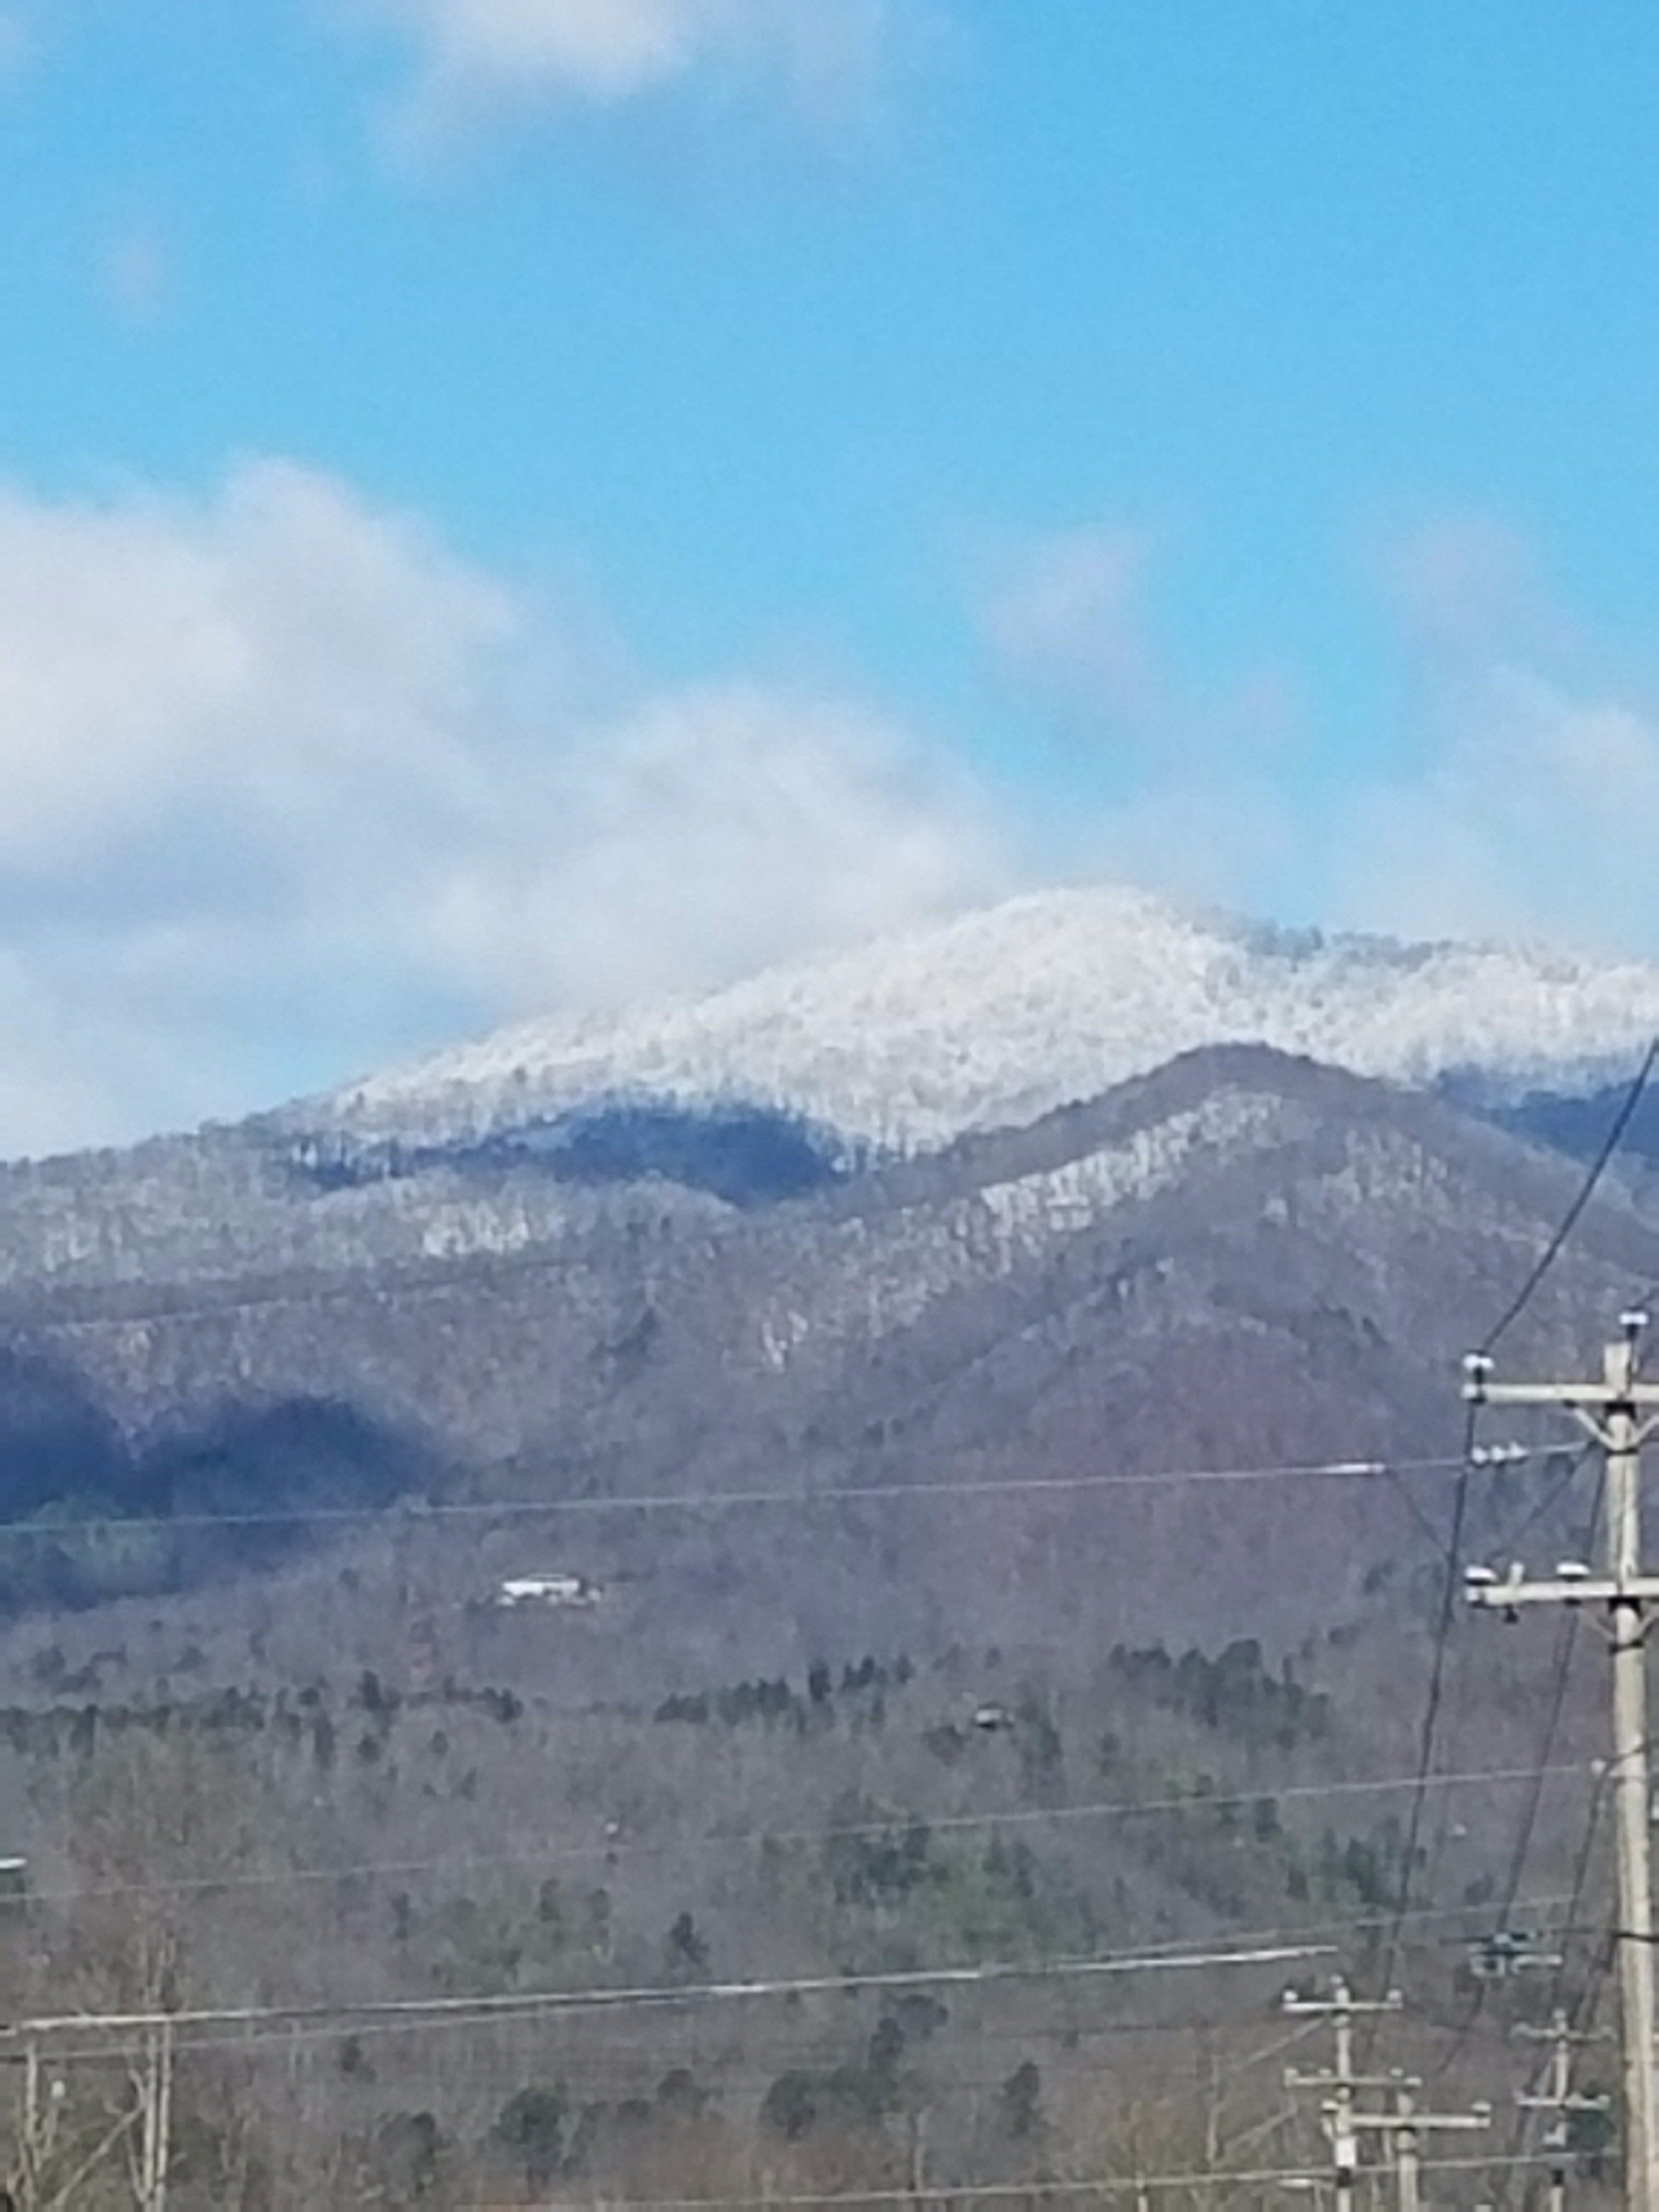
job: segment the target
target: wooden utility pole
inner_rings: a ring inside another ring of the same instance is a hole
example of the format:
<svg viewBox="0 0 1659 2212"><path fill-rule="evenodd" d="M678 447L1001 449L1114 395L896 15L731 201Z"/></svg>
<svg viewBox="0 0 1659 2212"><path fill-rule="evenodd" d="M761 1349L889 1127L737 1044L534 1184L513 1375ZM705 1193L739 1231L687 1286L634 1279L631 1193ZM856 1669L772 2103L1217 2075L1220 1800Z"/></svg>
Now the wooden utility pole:
<svg viewBox="0 0 1659 2212"><path fill-rule="evenodd" d="M1639 1342L1648 1316L1632 1311L1621 1316L1621 1335L1605 1350L1601 1380L1584 1382L1500 1383L1492 1380L1492 1360L1483 1353L1467 1359L1464 1395L1468 1403L1556 1407L1576 1419L1603 1451L1606 1468L1606 1573L1598 1578L1581 1562L1566 1562L1553 1577L1530 1581L1517 1561L1504 1577L1483 1566L1466 1570L1469 1602L1516 1620L1523 1605L1594 1603L1606 1607L1613 1663L1613 1758L1608 1773L1616 1809L1619 1916L1616 1945L1620 1992L1626 2212L1659 2212L1659 2102L1656 2102L1654 1936L1649 1844L1650 1794L1646 1712L1645 1644L1649 1607L1659 1596L1659 1577L1643 1572L1641 1541L1641 1446L1655 1427L1659 1385L1638 1380Z"/></svg>
<svg viewBox="0 0 1659 2212"><path fill-rule="evenodd" d="M1551 2050L1549 2068L1540 2093L1517 2094L1516 2103L1521 2110L1542 2112L1552 2116L1552 2124L1543 2137L1543 2148L1557 2154L1552 2163L1549 2184L1549 2212L1565 2212L1567 2156L1571 2148L1570 2124L1574 2113L1606 2112L1609 2100L1606 2096L1577 2094L1572 2087L1572 2053L1575 2047L1602 2039L1593 2032L1573 2032L1566 2011L1557 2008L1547 2027L1520 2025L1513 2032L1522 2039L1549 2044Z"/></svg>

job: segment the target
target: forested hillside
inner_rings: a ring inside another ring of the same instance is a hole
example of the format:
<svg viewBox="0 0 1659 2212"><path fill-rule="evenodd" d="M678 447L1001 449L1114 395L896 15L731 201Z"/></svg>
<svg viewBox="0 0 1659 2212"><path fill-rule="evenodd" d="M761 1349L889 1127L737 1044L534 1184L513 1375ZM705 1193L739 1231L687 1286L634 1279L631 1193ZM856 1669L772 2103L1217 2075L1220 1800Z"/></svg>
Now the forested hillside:
<svg viewBox="0 0 1659 2212"><path fill-rule="evenodd" d="M1276 2118L1276 1993L1326 1954L1249 1966L1108 1972L1158 1949L1312 1946L1380 1973L1401 1899L1419 2062L1441 2037L1469 2092L1495 2071L1519 1993L1471 1983L1468 1944L1533 1909L1595 1923L1604 1869L1582 1845L1597 1656L1455 1620L1434 1768L1463 1780L1413 1787L1463 1445L1455 1355L1487 1325L1559 1217L1580 1170L1452 1104L1253 1048L1199 1052L1089 1103L906 1160L857 1159L771 1117L613 1117L588 1137L326 1158L264 1125L10 1172L0 1191L9 1318L0 1399L9 1522L0 1565L0 1843L27 1858L8 1968L15 2010L206 2014L178 2031L176 2204L466 2203L906 2186L915 2172L1031 2179L1189 2165ZM1462 1515L1465 1556L1575 1556L1592 1542L1593 1485L1558 1433L1487 1421ZM1516 1334L1516 1358L1571 1359L1659 1262L1640 1194L1609 1182ZM128 2092L98 2033L65 2062L59 2160L85 2154ZM542 1576L565 1595L502 1604L504 1583ZM558 2002L607 1989L634 1999L574 2013ZM696 1995L758 1980L775 1995Z"/></svg>

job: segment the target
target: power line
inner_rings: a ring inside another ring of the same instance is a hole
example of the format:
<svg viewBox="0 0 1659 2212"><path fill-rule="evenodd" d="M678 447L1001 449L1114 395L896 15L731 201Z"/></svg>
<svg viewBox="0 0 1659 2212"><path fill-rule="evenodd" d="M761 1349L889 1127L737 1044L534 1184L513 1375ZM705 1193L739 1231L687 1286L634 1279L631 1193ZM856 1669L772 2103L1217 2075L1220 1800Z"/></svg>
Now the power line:
<svg viewBox="0 0 1659 2212"><path fill-rule="evenodd" d="M1504 1894L1500 1924L1507 1924L1518 1893L1540 1808L1543 1777L1552 1759L1564 1709L1576 1645L1580 1616L1576 1609L1565 1609L1559 1636L1550 1699L1539 1754L1538 1779L1526 1806L1514 1846ZM1606 1469L1603 1464L1598 1477L1591 1521L1592 1543L1600 1522L1606 1486Z"/></svg>
<svg viewBox="0 0 1659 2212"><path fill-rule="evenodd" d="M1540 1765L1540 1780L1529 1793L1512 1847L1501 1901L1493 1924L1499 1931L1507 1930L1512 1923L1515 1906L1541 1801L1543 1765ZM1567 1611L1559 1631L1553 1688L1547 1715L1540 1761L1547 1762L1561 1717L1577 1640L1577 1614ZM1466 2015L1451 2045L1435 2069L1437 2078L1449 2073L1461 2058L1484 2011L1491 1984L1484 1978L1478 1983Z"/></svg>
<svg viewBox="0 0 1659 2212"><path fill-rule="evenodd" d="M349 2039L422 2037L434 2033L507 2028L544 2021L549 2008L544 2004L520 2009L509 2008L485 2014L465 2009L439 2016L364 2019L356 2014L329 2014L321 2022L279 2022L276 2027L252 2022L252 2033L174 2039L178 2052L229 2051L252 2057L271 2047L285 2051L301 2045ZM1033 2042L1136 2039L1171 2034L1194 2036L1215 2028L1212 2014L1201 2018L1179 2021L1087 2021L1055 2025L1030 2024L1018 2030L998 2032L973 2028L972 2041L1026 2045ZM118 2039L56 2052L61 2063L112 2062L143 2046ZM618 2053L616 2045L605 2045L599 2055L602 2059L644 2063L647 2054L637 2046ZM1299 2034L1236 2063L1242 2069L1302 2038ZM57 2025L96 2030L100 2021L76 2016ZM787 2054L807 2063L812 2052ZM1241 1954L1228 1953L1229 1964ZM1243 2141L1261 2130L1250 2130ZM1330 1923L1339 1929L1352 1923Z"/></svg>
<svg viewBox="0 0 1659 2212"><path fill-rule="evenodd" d="M1619 1110L1575 1195L1516 1292L1486 1334L1475 1358L1486 1361L1528 1305L1562 1251L1595 1192L1632 1119L1659 1056L1659 1034L1651 1039ZM1462 1537L1473 1473L1477 1463L1480 1403L1473 1398L1468 1405L1462 1458L1445 1553L1444 1573L1435 1628L1432 1656L1419 1740L1419 1772L1425 1779L1431 1766L1444 1687L1446 1655L1461 1579ZM1402 1859L1399 1906L1401 1917L1408 1908L1420 1836L1425 1794L1421 1787L1414 1795ZM1398 1940L1398 1923L1389 1939L1384 1984L1391 1978Z"/></svg>
<svg viewBox="0 0 1659 2212"><path fill-rule="evenodd" d="M1650 1772L1646 1738L1646 1606L1659 1592L1659 1577L1645 1572L1642 1551L1641 1449L1659 1402L1659 1385L1640 1378L1639 1341L1646 1315L1626 1311L1617 1339L1605 1345L1598 1377L1592 1381L1492 1382L1488 1359L1475 1362L1463 1390L1468 1401L1559 1408L1575 1415L1602 1450L1607 1484L1605 1580L1595 1583L1583 1565L1564 1566L1556 1576L1528 1580L1517 1563L1496 1598L1498 1577L1490 1569L1475 1570L1468 1595L1474 1607L1514 1618L1523 1606L1599 1599L1607 1604L1607 1639L1612 1659L1612 1733L1620 1925L1615 1929L1620 1983L1620 2057L1625 2124L1623 2180L1626 2204L1646 2212L1659 2174L1659 2103L1652 2063L1656 2012L1650 1860Z"/></svg>
<svg viewBox="0 0 1659 2212"><path fill-rule="evenodd" d="M1149 2176L1101 2176L1090 2179L969 2185L940 2184L798 2194L625 2200L625 2212L767 2212L768 2207L784 2212L841 2206L914 2205L928 2203L988 2202L1183 2189L1198 2190L1322 2181L1328 2177L1301 2167L1243 2170L1212 2169ZM1419 2172L1470 2172L1548 2164L1549 2155L1523 2153L1420 2160ZM460 2212L511 2212L506 2204L479 2202L460 2207Z"/></svg>
<svg viewBox="0 0 1659 2212"><path fill-rule="evenodd" d="M1512 1848L1502 1898L1493 1925L1502 1931L1510 1926L1542 1799L1543 1782L1560 1724L1577 1643L1579 1618L1577 1609L1565 1609L1558 1634L1552 1685L1535 1782L1523 1809ZM1452 2045L1434 2069L1434 2079L1442 2078L1458 2063L1484 2011L1492 1983L1481 1978ZM1592 1539L1600 1521L1606 1486L1605 1463L1598 1474L1591 1523ZM1543 1515L1536 1507L1511 1538L1511 1541ZM1542 1503L1545 1510L1567 1486L1564 1479ZM1590 1447L1587 1445L1576 1457L1569 1478ZM1595 1819L1594 1794L1590 1818Z"/></svg>
<svg viewBox="0 0 1659 2212"><path fill-rule="evenodd" d="M1565 1918L1569 1926L1575 1923L1582 1902L1599 1824L1612 1772L1611 1765L1602 1765L1598 1771L1587 1810L1585 1824L1576 1860ZM1547 2009L1552 2014L1562 2002L1566 1966L1565 1958L1554 1971ZM1582 2025L1593 1999L1593 1977L1588 1978L1575 2010L1575 2025Z"/></svg>
<svg viewBox="0 0 1659 2212"><path fill-rule="evenodd" d="M1502 1540L1507 1546L1516 1546L1541 1522L1547 1519L1564 1498L1595 1449L1594 1443L1586 1441L1565 1455L1568 1462L1554 1482L1513 1527L1504 1534ZM1599 1512L1601 1488L1598 1486L1595 1509Z"/></svg>
<svg viewBox="0 0 1659 2212"><path fill-rule="evenodd" d="M296 1887L370 1879L629 1858L672 1856L695 1850L728 1850L748 1844L822 1844L840 1840L885 1837L909 1828L936 1834L1175 1814L1200 1815L1270 1802L1304 1802L1394 1792L1419 1786L1414 1773L1255 1789L1231 1793L1188 1792L1159 1797L957 1814L896 1813L888 1819L811 1828L755 1828L659 1844L615 1838L587 1844L556 1844L525 1853L442 1856L418 1860L368 1861L255 1873L232 1872L70 1888L28 1890L21 1903L82 1905L114 1899ZM1566 1762L1544 1767L1525 1766L1442 1771L1427 1778L1431 1789L1528 1784L1540 1790L1545 1780L1594 1772L1590 1763Z"/></svg>
<svg viewBox="0 0 1659 2212"><path fill-rule="evenodd" d="M255 2056L264 2048L287 2050L298 2045L336 2040L415 2037L489 2028L507 2028L546 2019L549 2007L533 2003L520 2010L508 2007L487 2013L463 2009L438 2015L366 2019L358 2014L325 2012L322 2020L252 2023L253 2033L186 2038L175 2040L178 2051L228 2051ZM1076 2038L1091 2040L1171 2034L1195 2035L1216 2026L1212 2014L1176 2021L1089 2021L1058 2026L1029 2025L1020 2030L999 2033L973 2028L972 2040L1018 2043ZM58 2052L61 2063L91 2063L130 2054L137 2045L118 2039ZM1370 1922L1344 1921L1322 1923L1304 1934L1342 1933ZM94 2031L100 2022L76 2015L58 2025ZM1271 2048L1277 2051L1303 2039L1300 2032ZM1561 1902L1558 1898L1530 1900L1534 1906ZM1445 1908L1423 1917L1451 1917ZM1271 2051L1237 2062L1243 2067ZM695 1990L675 1991L676 1996L696 1996ZM1331 1956L1329 1947L1321 1947L1317 1955ZM1156 1953L1147 1954L1156 1965L1164 1963ZM629 2056L643 2059L644 2053L635 2050ZM1230 1964L1241 1954L1228 1953ZM8 2031L0 2030L0 2045Z"/></svg>
<svg viewBox="0 0 1659 2212"><path fill-rule="evenodd" d="M1659 1035L1650 1042L1638 1069L1577 1194L1514 1297L1486 1334L1479 1350L1489 1356L1528 1306L1568 1241L1618 1150L1639 1104L1659 1055Z"/></svg>
<svg viewBox="0 0 1659 2212"><path fill-rule="evenodd" d="M1391 1466L1386 1472L1391 1486L1417 1529L1425 1537L1437 1553L1443 1550L1444 1538L1441 1531L1419 1505L1402 1473Z"/></svg>
<svg viewBox="0 0 1659 2212"><path fill-rule="evenodd" d="M391 2017L372 2014L365 2006L276 2006L252 2013L147 2013L135 2020L82 2013L0 2026L0 2045L29 2033L128 2028L198 2021L223 2027L283 2027L283 2045L342 2035L423 2035L447 2028L505 2027L558 2013L597 2013L635 2006L669 2006L711 1995L708 1984L678 1984L658 1990L511 1990L486 1997L413 1997L410 2000L379 2000ZM890 1975L847 1975L819 1980L738 1985L733 1996L811 1996L899 1986L933 1986L948 1977L997 1985L1015 1980L1049 1980L1085 1973L1115 1973L1333 1957L1337 1944L1261 1944L1255 1948L1231 1948L1193 1958L1172 1947L1146 1948L1120 1960L1050 1960L991 1971L947 1969ZM1055 2028L1026 2028L1008 2039L1048 2035L1191 2035L1215 2024L1209 2018L1176 2021L1084 2021ZM1337 1936L1381 1924L1371 1916L1241 1933L1238 1942L1274 1936ZM1417 1913L1421 1921L1467 1917L1468 1904ZM194 2047L246 2051L249 2038L243 2034ZM1528 1899L1528 1912L1560 1904L1565 1893ZM566 1999L587 1996L615 1997L615 2004L566 2004ZM129 2046L104 2043L104 2053ZM97 2057L97 2050L65 2057Z"/></svg>
<svg viewBox="0 0 1659 2212"><path fill-rule="evenodd" d="M830 1504L1139 1490L1185 1486L1243 1485L1279 1480L1378 1480L1398 1474L1452 1471L1463 1464L1458 1457L1441 1455L1397 1460L1364 1458L1251 1467L1175 1469L1141 1473L971 1479L966 1480L834 1485L805 1491L800 1487L488 1500L410 1502L361 1507L303 1505L245 1511L199 1511L148 1517L123 1516L0 1521L0 1536L62 1541L79 1533L157 1532L218 1528L287 1527L301 1524L395 1523L404 1527L453 1522L624 1513L688 1513L767 1508L816 1509ZM1492 1446L1483 1465L1517 1464L1536 1455L1518 1444Z"/></svg>
<svg viewBox="0 0 1659 2212"><path fill-rule="evenodd" d="M268 2049L285 2053L306 2045L385 2036L421 2035L431 2032L520 2025L519 2019L483 2022L464 2016L432 2021L374 2022L342 2033L341 2026L299 2027L263 2035L174 2037L173 2048L178 2056L227 2051L258 2058ZM1196 2038L1215 2028L1212 2017L1200 2019L1099 2022L1072 2028L1030 2023L1018 2029L994 2031L975 2027L962 2037L975 2047L999 2044L1022 2050L1056 2041L1124 2040L1175 2035ZM665 2046L606 2044L596 2054L576 2062L586 2078L599 2072L634 2078L647 2071L671 2071L682 2062L690 2069L699 2054ZM764 2076L734 2075L722 2067L715 2095L733 2089L769 2088L779 2072L821 2065L826 2054L821 2045L799 2050L769 2043L776 2070ZM80 2048L54 2048L52 2057L57 2064L127 2063L141 2044L108 2041ZM1243 2074L1316 2032L1306 2027L1230 2063L1230 2075ZM1072 2065L1044 2057L1043 2078L1098 2080L1098 2061L1082 2059ZM1000 2086L1006 2074L990 2076L939 2075L933 2085L936 2094ZM562 2077L572 2069L569 2052L560 2046L550 2060ZM926 2048L927 2057L939 2059L960 2045L947 2040ZM1261 2130L1252 2128L1238 2139L1241 2148Z"/></svg>
<svg viewBox="0 0 1659 2212"><path fill-rule="evenodd" d="M1158 1948L1083 1957L712 1983L501 1993L494 1996L385 1999L328 2005L181 2008L172 2011L58 2014L21 2020L0 2027L0 2040L14 2040L67 2031L125 2031L199 2026L280 2026L408 2018L485 2017L597 2012L876 1990L966 1986L1007 1982L1218 1969L1228 1966L1291 1963L1330 1955L1333 1946L1304 1943L1243 1948L1221 1948L1194 1951Z"/></svg>
<svg viewBox="0 0 1659 2212"><path fill-rule="evenodd" d="M27 2035L72 2030L120 2032L191 2024L283 2028L284 2041L340 2034L401 2034L542 2019L550 2014L587 2016L610 2010L676 2006L708 1997L811 1995L952 1984L1000 1985L1020 1979L1060 1979L1245 1964L1280 1963L1334 1955L1335 1944L1309 1941L1381 1926L1381 1916L1371 1914L1235 1933L1232 1946L1196 1954L1173 1943L1092 1959L1036 1960L991 1966L738 1983L731 1985L678 1984L660 1988L514 1992L477 1996L370 2001L366 2003L186 2010L131 2015L67 2014L0 2026L0 2047ZM1474 1909L1466 1905L1419 1909L1411 1917L1420 1922L1467 1917ZM1565 1902L1565 1892L1525 1899L1526 1910L1540 1912ZM1115 2024L1078 2023L1080 2036L1118 2032ZM1127 2025L1127 2033L1163 2032L1163 2023ZM244 2037L213 2047L248 2048ZM1173 2023L1182 2033L1209 2023Z"/></svg>
<svg viewBox="0 0 1659 2212"><path fill-rule="evenodd" d="M339 2038L404 2037L522 2025L571 2008L556 2002L571 1992L511 1994L501 1998L410 2001L416 2004L445 2003L453 2008L440 2014L417 2011L374 2017L349 2008L272 2008L251 2018L243 2014L143 2015L138 2025L179 2024L197 2016L255 2031L234 2036L189 2037L175 2043L179 2051L226 2051L256 2056L264 2047L280 2048ZM1018 2040L1075 2034L1081 2038L1197 2032L1214 2023L1206 2019L1176 2022L1077 2022L1060 2027L1033 2026L997 2039ZM1378 1915L1356 1916L1297 1927L1238 1931L1235 1941L1261 1943L1273 1937L1339 1936L1382 1924ZM107 2019L74 2014L49 2022L18 2023L0 2030L0 2059L6 2041L37 2031L79 2029L90 2033L111 2027ZM119 2039L60 2053L64 2063L108 2059L136 2047ZM1133 1965L1147 1969L1193 1963L1173 1945L1133 1954ZM1419 1908L1412 1917L1419 1923L1466 1917L1472 1907ZM1285 1949L1248 1953L1231 1948L1220 1954L1226 1964L1281 1960ZM1044 1978L1076 1971L1071 1961L1057 1961L1019 1969L1019 1974ZM704 1992L696 1985L651 1995L653 2005L695 1999ZM1523 1900L1526 1911L1540 1912L1565 1902L1564 1892ZM877 1978L855 1976L830 1984L838 1990L867 1988ZM1297 1955L1329 1956L1334 1946L1296 1947ZM1000 1974L978 1977L1000 1985L1017 1977ZM802 1985L793 1983L768 1993L797 1994ZM586 2006L580 2012L592 2018L596 2008Z"/></svg>
<svg viewBox="0 0 1659 2212"><path fill-rule="evenodd" d="M1590 1932L1577 1917L1583 1896L1601 1817L1615 1771L1614 1762L1592 1761L1594 1781L1571 1887L1565 1898L1565 1911L1556 1931L1565 1936ZM1573 2008L1573 2024L1579 2027L1591 2015L1601 1983L1611 1964L1610 1951L1602 1950ZM1552 2013L1562 2003L1567 1963L1564 1958L1554 1972L1546 2010ZM1592 1932L1612 1936L1612 1929L1601 1924Z"/></svg>
<svg viewBox="0 0 1659 2212"><path fill-rule="evenodd" d="M1381 1986L1391 1985L1398 1952L1401 1927L1410 1907L1413 1884L1444 1686L1445 1662L1460 1577L1461 1550L1475 1452L1478 1407L1471 1403L1466 1419L1466 1432L1446 1548L1443 1577L1436 1622L1428 1688L1419 1735L1419 1759L1401 1867L1401 1881L1395 1917L1387 1941ZM1375 2021L1367 2038L1367 2054L1375 2046Z"/></svg>
<svg viewBox="0 0 1659 2212"><path fill-rule="evenodd" d="M1545 1453L1510 1444L1490 1447L1474 1446L1474 1463L1480 1468L1517 1464L1534 1458L1563 1456L1567 1462L1553 1483L1504 1536L1505 1543L1516 1544L1540 1522L1547 1518L1566 1494L1594 1448L1587 1443L1567 1454ZM1439 1555L1445 1551L1446 1534L1422 1510L1404 1477L1411 1463L1389 1464L1384 1472L1413 1522ZM1445 1461L1446 1467L1461 1469L1466 1462L1463 1455Z"/></svg>

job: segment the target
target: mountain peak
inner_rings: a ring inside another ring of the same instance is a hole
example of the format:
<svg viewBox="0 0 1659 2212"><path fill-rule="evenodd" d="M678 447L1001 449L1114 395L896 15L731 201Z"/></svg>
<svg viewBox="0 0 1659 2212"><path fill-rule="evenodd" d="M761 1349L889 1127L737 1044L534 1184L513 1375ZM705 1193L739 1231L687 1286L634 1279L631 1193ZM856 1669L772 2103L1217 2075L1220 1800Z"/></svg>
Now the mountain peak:
<svg viewBox="0 0 1659 2212"><path fill-rule="evenodd" d="M1254 1042L1411 1085L1472 1072L1498 1092L1586 1087L1621 1073L1659 1024L1659 969L1504 945L1433 944L1284 929L1189 912L1123 885L1036 892L898 937L775 968L711 994L611 1015L560 1016L520 1024L296 1109L296 1118L370 1134L443 1142L619 1098L756 1104L797 1113L854 1144L903 1152L934 1147L968 1130L1022 1123L1206 1044Z"/></svg>

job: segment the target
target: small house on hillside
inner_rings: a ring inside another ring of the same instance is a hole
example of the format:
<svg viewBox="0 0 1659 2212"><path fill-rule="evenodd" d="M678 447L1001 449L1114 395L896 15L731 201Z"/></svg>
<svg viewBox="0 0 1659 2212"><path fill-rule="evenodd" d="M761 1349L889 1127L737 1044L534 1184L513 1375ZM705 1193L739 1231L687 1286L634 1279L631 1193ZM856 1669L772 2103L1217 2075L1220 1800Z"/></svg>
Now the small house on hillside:
<svg viewBox="0 0 1659 2212"><path fill-rule="evenodd" d="M561 1571L507 1578L501 1583L495 1601L498 1606L509 1609L525 1606L537 1606L562 1609L588 1609L599 1605L602 1594L599 1588L582 1575Z"/></svg>

